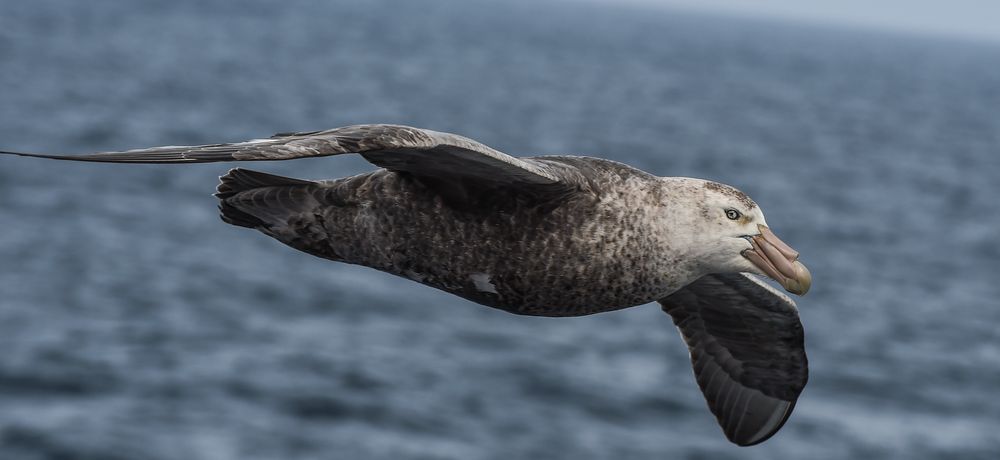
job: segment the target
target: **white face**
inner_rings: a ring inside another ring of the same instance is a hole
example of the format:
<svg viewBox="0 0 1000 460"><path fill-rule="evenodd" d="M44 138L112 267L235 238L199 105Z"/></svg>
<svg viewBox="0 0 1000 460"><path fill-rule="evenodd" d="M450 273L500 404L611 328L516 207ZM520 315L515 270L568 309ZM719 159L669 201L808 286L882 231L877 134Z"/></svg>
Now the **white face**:
<svg viewBox="0 0 1000 460"><path fill-rule="evenodd" d="M697 276L713 273L747 272L766 276L777 281L790 292L801 295L807 292L811 284L811 276L805 266L798 261L799 254L776 236L767 226L762 210L748 196L733 187L713 182L696 179L678 178L664 179L670 189L676 191L669 197L676 206L669 207L670 217L676 223L683 223L681 232L675 233L672 239L682 243L688 259L693 261L693 274Z"/></svg>
<svg viewBox="0 0 1000 460"><path fill-rule="evenodd" d="M761 270L744 257L742 253L753 247L748 238L761 234L757 225L766 225L766 220L759 206L737 189L721 184L706 181L703 186L704 194L699 204L699 215L695 217L700 221L694 224L703 231L698 239L703 252L702 256L710 272L746 272L762 274Z"/></svg>
<svg viewBox="0 0 1000 460"><path fill-rule="evenodd" d="M761 270L745 258L741 253L753 247L748 238L759 234L758 224L766 225L765 219L759 207L743 193L732 187L714 182L699 179L670 177L663 179L669 193L668 200L682 206L669 206L666 218L673 222L682 221L686 223L684 232L672 235L671 239L687 249L688 259L698 261L695 275L699 276L710 273L743 272L762 274Z"/></svg>

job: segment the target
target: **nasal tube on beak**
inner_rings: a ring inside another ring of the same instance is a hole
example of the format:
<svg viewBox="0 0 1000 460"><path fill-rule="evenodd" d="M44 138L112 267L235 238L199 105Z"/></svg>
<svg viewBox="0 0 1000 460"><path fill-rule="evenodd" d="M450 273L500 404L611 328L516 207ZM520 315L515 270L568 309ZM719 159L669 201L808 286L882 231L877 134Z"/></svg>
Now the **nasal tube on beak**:
<svg viewBox="0 0 1000 460"><path fill-rule="evenodd" d="M807 268L798 260L799 253L778 238L767 226L758 225L759 234L748 238L753 247L745 251L741 254L768 276L781 284L788 292L798 295L804 295L809 289L811 285L811 275Z"/></svg>

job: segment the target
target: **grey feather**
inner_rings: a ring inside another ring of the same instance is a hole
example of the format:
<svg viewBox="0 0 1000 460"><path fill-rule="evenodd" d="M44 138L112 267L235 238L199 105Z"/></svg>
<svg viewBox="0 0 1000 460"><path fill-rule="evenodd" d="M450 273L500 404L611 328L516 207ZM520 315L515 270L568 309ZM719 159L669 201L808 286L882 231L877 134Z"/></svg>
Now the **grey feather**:
<svg viewBox="0 0 1000 460"><path fill-rule="evenodd" d="M171 146L78 155L56 155L0 151L3 154L76 161L123 163L193 163L239 161L270 161L358 153L376 165L395 171L403 171L425 176L444 177L465 177L492 182L528 185L551 185L560 182L560 178L543 165L510 156L463 136L398 125L372 124L349 126L322 131L278 134L268 139L260 139L243 142L190 146Z"/></svg>
<svg viewBox="0 0 1000 460"><path fill-rule="evenodd" d="M357 125L323 131L278 134L270 138L237 143L143 149L72 156L7 152L1 154L79 161L129 163L186 163L281 160L357 153L382 169L351 177L322 181L308 181L237 168L222 177L216 192L222 219L229 224L256 229L296 249L331 260L367 266L515 314L546 316L579 316L625 308L660 299L689 346L697 381L727 437L739 445L757 444L774 434L789 416L808 376L799 317L791 300L749 276L734 273L710 275L690 246L691 218L710 215L700 201L708 192L730 197L748 208L757 207L741 192L707 181L684 178L660 178L620 163L597 158L561 156L514 158L463 136L396 125Z"/></svg>

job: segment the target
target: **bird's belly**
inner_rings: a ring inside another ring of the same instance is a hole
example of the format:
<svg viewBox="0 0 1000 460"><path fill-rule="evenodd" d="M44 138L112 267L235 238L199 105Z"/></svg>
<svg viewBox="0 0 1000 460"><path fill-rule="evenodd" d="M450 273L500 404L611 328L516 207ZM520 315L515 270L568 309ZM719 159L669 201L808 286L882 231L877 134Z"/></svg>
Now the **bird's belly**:
<svg viewBox="0 0 1000 460"><path fill-rule="evenodd" d="M648 230L651 226L635 208L581 198L544 211L519 207L479 212L453 209L440 198L409 181L386 174L377 188L355 195L350 204L327 205L322 211L330 249L328 258L368 266L430 286L488 306L519 314L547 316L579 316L652 302L676 289L678 281L671 279L669 262Z"/></svg>
<svg viewBox="0 0 1000 460"><path fill-rule="evenodd" d="M420 258L397 257L392 265L376 268L459 296L480 304L519 314L541 316L579 316L620 309L654 301L667 295L675 289L669 277L657 272L658 267L643 265L643 258L624 258L600 261L572 260L561 260L557 257L528 261L509 252L494 257L469 247L466 251L448 251L440 257Z"/></svg>

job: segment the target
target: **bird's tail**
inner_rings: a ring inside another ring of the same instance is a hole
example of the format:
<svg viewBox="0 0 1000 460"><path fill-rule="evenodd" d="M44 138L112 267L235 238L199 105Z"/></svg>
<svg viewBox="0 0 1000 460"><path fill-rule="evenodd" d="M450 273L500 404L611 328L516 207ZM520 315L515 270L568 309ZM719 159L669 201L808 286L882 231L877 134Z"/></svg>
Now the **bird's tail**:
<svg viewBox="0 0 1000 460"><path fill-rule="evenodd" d="M269 226L265 218L270 213L266 211L270 204L284 205L278 189L286 187L297 187L315 185L315 182L270 174L241 168L233 168L221 178L215 196L220 199L219 209L222 220L230 224L250 228L259 228ZM252 214L240 208L248 208L244 206L238 206L237 202L255 203L254 208L264 212L256 212ZM260 193L241 194L259 189Z"/></svg>

